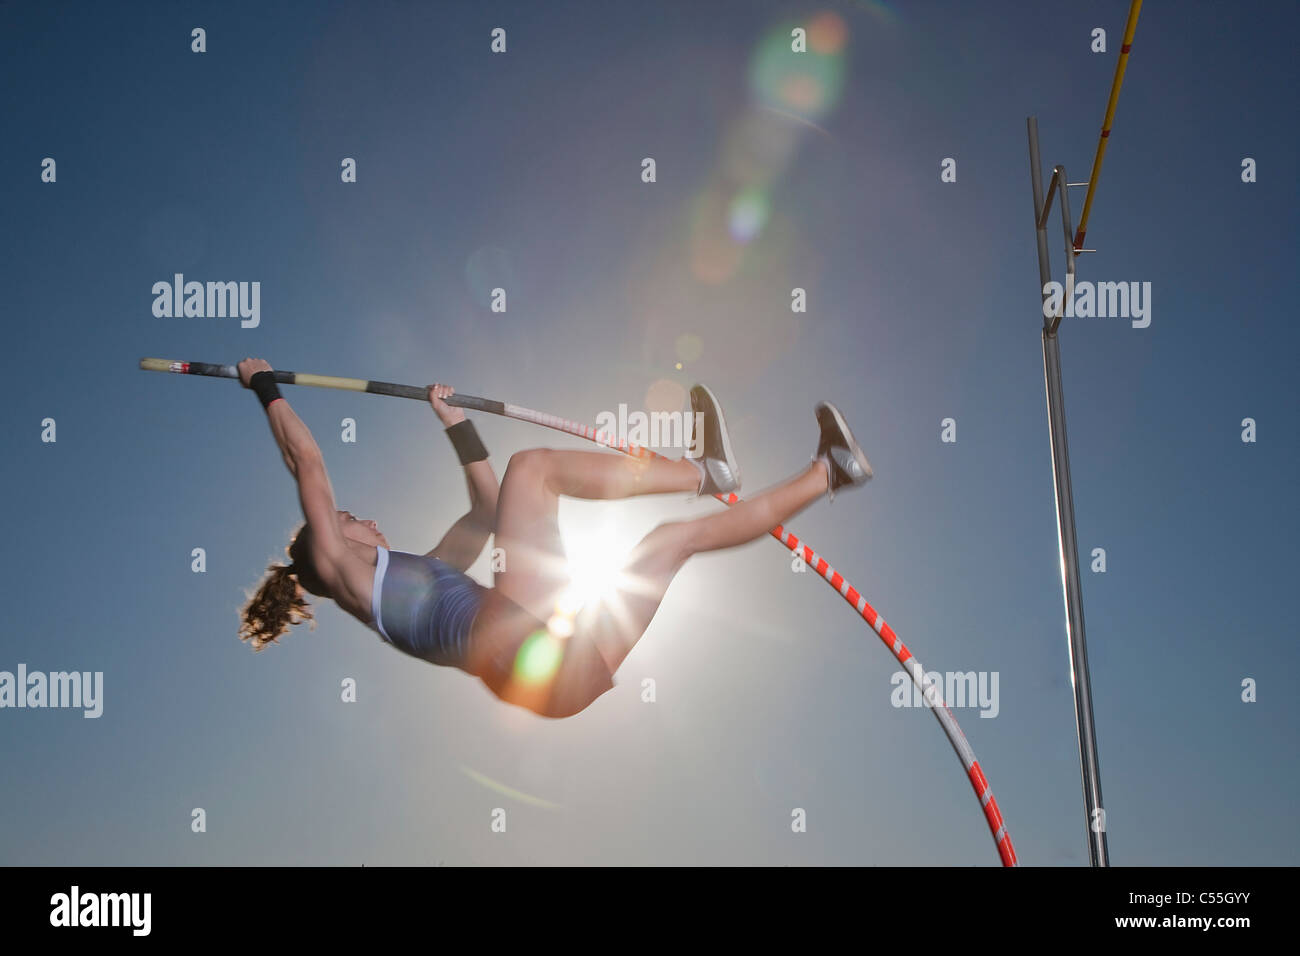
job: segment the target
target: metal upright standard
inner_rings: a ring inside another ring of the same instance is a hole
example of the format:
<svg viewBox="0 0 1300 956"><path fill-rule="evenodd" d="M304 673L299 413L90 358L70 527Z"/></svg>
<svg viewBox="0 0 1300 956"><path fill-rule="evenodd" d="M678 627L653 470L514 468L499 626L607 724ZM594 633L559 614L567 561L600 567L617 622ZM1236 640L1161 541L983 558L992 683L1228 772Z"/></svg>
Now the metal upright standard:
<svg viewBox="0 0 1300 956"><path fill-rule="evenodd" d="M1090 860L1092 866L1109 866L1108 848L1095 731L1085 631L1066 425L1058 332L1063 311L1051 315L1043 308L1042 346L1058 525L1059 555L1065 603L1067 640L1069 648ZM1036 117L1027 120L1041 299L1047 300L1046 286L1052 279L1046 226L1054 196L1059 196L1066 263L1065 302L1073 296L1076 253L1092 252L1082 245L1141 6L1141 0L1131 0L1124 36L1091 174L1087 183L1068 183L1064 166L1055 165L1047 194L1044 198ZM1073 235L1067 187L1087 185L1088 189L1077 235Z"/></svg>

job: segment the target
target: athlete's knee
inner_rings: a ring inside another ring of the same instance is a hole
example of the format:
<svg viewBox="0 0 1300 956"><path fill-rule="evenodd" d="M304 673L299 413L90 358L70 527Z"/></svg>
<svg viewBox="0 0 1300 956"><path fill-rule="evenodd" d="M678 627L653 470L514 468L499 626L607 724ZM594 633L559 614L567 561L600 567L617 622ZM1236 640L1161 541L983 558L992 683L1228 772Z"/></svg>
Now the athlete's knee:
<svg viewBox="0 0 1300 956"><path fill-rule="evenodd" d="M674 569L679 568L694 552L694 544L690 530L690 522L674 521L660 524L647 534L638 550L642 553L638 555L639 561L648 561L657 566Z"/></svg>
<svg viewBox="0 0 1300 956"><path fill-rule="evenodd" d="M513 453L509 460L506 474L510 476L521 477L527 476L535 480L544 480L550 471L550 461L554 453L551 449L533 448Z"/></svg>

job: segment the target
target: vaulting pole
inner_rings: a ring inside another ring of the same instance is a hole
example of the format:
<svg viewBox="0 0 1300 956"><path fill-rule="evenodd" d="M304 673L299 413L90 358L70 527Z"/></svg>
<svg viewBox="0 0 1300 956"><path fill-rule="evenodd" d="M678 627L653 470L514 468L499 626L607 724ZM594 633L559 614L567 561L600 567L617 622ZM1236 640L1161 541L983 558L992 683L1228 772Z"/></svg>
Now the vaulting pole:
<svg viewBox="0 0 1300 956"><path fill-rule="evenodd" d="M995 797L973 751L934 681L926 681L924 668L864 596L808 545L781 525L768 532L790 551L797 551L805 562L842 596L869 625L912 678L961 761L968 780L977 796L1003 866L1018 866L1017 856ZM635 457L663 457L648 449L622 441L580 423L508 403L456 393L443 400L448 404L537 424L585 439ZM275 370L276 383L339 389L428 401L428 388L389 383ZM240 378L236 366L146 358L139 361L142 370L234 379ZM731 493L714 497L730 506L743 499Z"/></svg>

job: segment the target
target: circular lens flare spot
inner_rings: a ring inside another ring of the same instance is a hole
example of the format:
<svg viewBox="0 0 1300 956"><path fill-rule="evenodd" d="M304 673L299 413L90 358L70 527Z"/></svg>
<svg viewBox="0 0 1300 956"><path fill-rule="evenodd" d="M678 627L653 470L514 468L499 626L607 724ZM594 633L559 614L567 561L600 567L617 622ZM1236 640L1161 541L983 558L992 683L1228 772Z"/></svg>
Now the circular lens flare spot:
<svg viewBox="0 0 1300 956"><path fill-rule="evenodd" d="M551 617L547 623L548 632L554 637L561 639L567 639L573 635L575 628L572 615L557 613Z"/></svg>
<svg viewBox="0 0 1300 956"><path fill-rule="evenodd" d="M526 684L535 685L546 683L554 677L563 658L563 641L545 631L537 631L525 639L516 656L514 667L514 677Z"/></svg>
<svg viewBox="0 0 1300 956"><path fill-rule="evenodd" d="M732 238L739 242L748 243L758 236L769 218L770 212L770 202L763 192L756 190L745 190L736 196L732 202L729 213L729 230Z"/></svg>
<svg viewBox="0 0 1300 956"><path fill-rule="evenodd" d="M838 53L844 47L847 37L847 27L843 19L833 11L824 11L813 18L809 23L807 32L809 49L816 53L826 55Z"/></svg>
<svg viewBox="0 0 1300 956"><path fill-rule="evenodd" d="M645 396L645 409L648 413L681 411L687 399L687 393L685 389L680 383L667 379L659 379L650 385ZM684 357L679 347L678 352L679 359ZM601 532L607 539L609 534Z"/></svg>
<svg viewBox="0 0 1300 956"><path fill-rule="evenodd" d="M822 13L809 22L809 42L806 54L791 51L789 27L775 29L766 35L755 54L750 67L751 85L762 105L789 112L804 121L816 121L836 106L843 88L846 67L844 51L847 44L847 30L842 19L833 13Z"/></svg>
<svg viewBox="0 0 1300 956"><path fill-rule="evenodd" d="M790 74L783 79L780 88L780 96L787 106L801 112L814 112L821 106L823 99L822 86L816 77L805 74Z"/></svg>

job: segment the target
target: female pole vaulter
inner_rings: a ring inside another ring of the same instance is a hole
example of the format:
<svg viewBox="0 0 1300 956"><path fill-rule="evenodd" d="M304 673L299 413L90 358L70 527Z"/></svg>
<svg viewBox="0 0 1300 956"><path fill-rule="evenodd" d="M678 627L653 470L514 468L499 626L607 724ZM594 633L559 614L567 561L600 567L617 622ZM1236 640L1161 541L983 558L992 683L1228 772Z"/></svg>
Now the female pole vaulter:
<svg viewBox="0 0 1300 956"><path fill-rule="evenodd" d="M699 459L633 459L617 454L536 448L512 454L500 487L472 422L443 400L454 392L448 385L430 385L429 398L465 470L471 507L426 555L392 550L375 523L337 509L320 449L305 425L281 395L267 361L247 357L237 365L241 383L257 394L288 469L296 481L305 520L286 549L291 564L272 564L260 587L242 611L240 637L259 651L312 613L303 592L331 600L399 650L438 665L456 667L476 677L501 699L553 719L576 714L613 686L613 674L649 626L671 581L692 555L746 544L785 522L822 495L864 484L872 477L871 467L839 411L824 401L815 407L820 436L814 459L793 478L717 514L658 525L631 552L622 578L627 582L618 614L604 607L573 618L555 614L568 600L567 560L558 526L559 497L607 500L668 492L725 493L738 489L740 476L720 406L710 390L700 384L691 389L692 421L704 423L694 447L703 449ZM492 588L481 585L465 574L493 533L506 558ZM550 639L560 649L545 667L521 666L531 642ZM554 621L573 621L559 630Z"/></svg>

